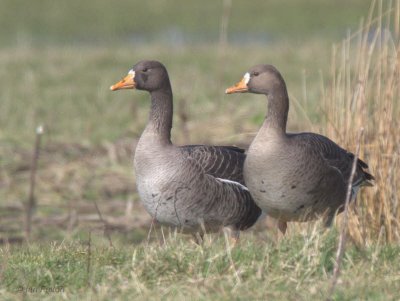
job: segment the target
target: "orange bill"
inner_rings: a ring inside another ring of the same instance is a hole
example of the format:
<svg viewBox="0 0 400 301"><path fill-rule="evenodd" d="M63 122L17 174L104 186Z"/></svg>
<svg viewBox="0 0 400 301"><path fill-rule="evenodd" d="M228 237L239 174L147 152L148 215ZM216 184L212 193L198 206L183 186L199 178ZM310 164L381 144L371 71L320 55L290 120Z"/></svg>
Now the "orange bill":
<svg viewBox="0 0 400 301"><path fill-rule="evenodd" d="M249 80L244 77L242 80L233 86L230 87L225 90L225 92L226 94L241 93L247 92L248 90L247 83L248 81Z"/></svg>
<svg viewBox="0 0 400 301"><path fill-rule="evenodd" d="M135 89L136 85L134 78L135 76L135 72L131 71L130 71L127 76L126 76L120 81L110 87L110 91L114 91L122 89Z"/></svg>

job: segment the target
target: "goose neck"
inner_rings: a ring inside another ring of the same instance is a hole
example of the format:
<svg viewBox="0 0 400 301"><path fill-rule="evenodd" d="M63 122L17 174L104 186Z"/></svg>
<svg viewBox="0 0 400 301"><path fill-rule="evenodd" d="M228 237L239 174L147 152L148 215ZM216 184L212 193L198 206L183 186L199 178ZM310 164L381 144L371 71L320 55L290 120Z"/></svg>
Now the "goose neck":
<svg viewBox="0 0 400 301"><path fill-rule="evenodd" d="M286 87L281 87L281 89L274 91L267 96L268 100L268 108L266 117L263 126L269 129L286 134L286 129L289 107L289 101L287 92Z"/></svg>
<svg viewBox="0 0 400 301"><path fill-rule="evenodd" d="M161 140L168 144L172 143L170 138L171 134L173 111L173 100L172 93L171 89L164 89L151 92L151 107L149 117L148 124L145 131L156 135Z"/></svg>

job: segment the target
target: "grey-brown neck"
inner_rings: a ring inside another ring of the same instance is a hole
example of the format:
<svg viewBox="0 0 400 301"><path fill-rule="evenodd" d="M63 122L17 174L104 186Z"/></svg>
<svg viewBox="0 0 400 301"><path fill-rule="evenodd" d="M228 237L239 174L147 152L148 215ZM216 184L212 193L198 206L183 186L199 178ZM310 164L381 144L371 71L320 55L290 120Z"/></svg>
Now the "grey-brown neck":
<svg viewBox="0 0 400 301"><path fill-rule="evenodd" d="M274 89L268 93L267 97L268 99L268 109L266 117L264 122L263 127L276 130L283 133L286 133L286 127L288 115L289 107L289 101L286 86L283 81L279 85L275 85Z"/></svg>
<svg viewBox="0 0 400 301"><path fill-rule="evenodd" d="M146 131L157 135L161 142L171 144L171 133L173 113L173 99L171 87L167 87L162 89L150 92L151 98L151 106L148 123L146 127Z"/></svg>

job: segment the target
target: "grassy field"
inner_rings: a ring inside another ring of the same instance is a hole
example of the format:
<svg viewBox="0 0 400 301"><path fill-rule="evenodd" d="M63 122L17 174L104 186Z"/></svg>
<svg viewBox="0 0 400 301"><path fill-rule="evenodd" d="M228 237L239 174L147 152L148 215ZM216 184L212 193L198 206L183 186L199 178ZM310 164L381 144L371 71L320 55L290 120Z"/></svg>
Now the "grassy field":
<svg viewBox="0 0 400 301"><path fill-rule="evenodd" d="M73 300L166 299L228 300L260 299L293 300L326 299L337 245L338 227L321 233L319 223L306 225L290 224L286 238L278 238L275 228L262 224L243 234L240 245L231 249L223 234L208 236L203 246L196 245L187 237L151 225L151 221L140 204L132 171L132 154L138 138L146 123L149 106L148 95L142 92L109 92L109 86L121 78L134 63L143 59L158 59L167 65L173 86L175 107L173 141L177 144L202 143L248 146L263 120L266 109L265 100L255 95L224 96L225 88L236 82L251 65L270 62L281 70L288 86L291 103L288 127L290 131L312 131L325 134L354 153L359 129L364 128L361 157L366 160L377 179L375 187L363 190L350 212L349 228L350 240L344 257L342 273L332 300L399 300L400 184L399 162L400 138L398 132L400 116L399 1L375 1L369 14L369 1L260 1L202 1L202 5L180 1L119 1L118 5L101 0L94 5L73 0L68 2L40 1L40 3L4 0L0 4L0 227L0 299ZM36 179L35 196L37 205L33 216L30 240L24 241L25 206L29 192L32 150L37 125L44 125ZM223 18L229 21L226 33L219 28Z"/></svg>
<svg viewBox="0 0 400 301"><path fill-rule="evenodd" d="M204 246L199 246L184 239L178 235L167 236L164 243L153 242L148 245L130 246L123 245L112 248L103 245L91 246L90 251L87 244L78 241L29 246L23 249L3 249L1 254L8 261L2 272L4 288L1 292L3 299L12 298L17 295L36 300L199 300L325 300L333 267L332 257L336 250L336 232L320 233L311 228L294 236L287 238L279 243L274 243L264 235L247 234L238 247L230 249L223 238L207 237ZM342 275L338 288L331 300L397 300L400 287L399 274L400 265L398 260L399 246L392 246L366 247L361 250L354 247L348 248L343 264Z"/></svg>
<svg viewBox="0 0 400 301"><path fill-rule="evenodd" d="M121 0L117 6L105 0L98 0L95 5L86 4L76 0L65 2L56 2L49 0L44 0L39 3L27 3L22 0L5 0L1 2L0 23L0 41L13 45L29 45L42 46L46 44L70 44L77 46L84 44L101 46L113 40L113 44L144 43L154 42L159 45L165 43L178 46L185 42L217 42L219 38L219 30L224 3L229 2L205 0L201 5L181 0L157 0L149 2ZM324 37L340 37L349 28L357 26L359 19L367 14L370 2L361 0L339 0L334 3L326 0L298 0L290 1L282 5L279 0L253 0L251 6L245 1L232 1L229 22L229 35L233 42L260 42L264 43L270 39L296 39L300 41L311 36Z"/></svg>

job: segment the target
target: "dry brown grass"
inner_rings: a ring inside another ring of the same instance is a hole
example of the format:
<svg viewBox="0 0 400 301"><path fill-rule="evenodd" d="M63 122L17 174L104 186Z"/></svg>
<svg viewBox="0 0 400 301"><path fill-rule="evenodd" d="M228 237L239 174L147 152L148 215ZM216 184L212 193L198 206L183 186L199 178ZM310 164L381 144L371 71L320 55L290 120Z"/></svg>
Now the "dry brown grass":
<svg viewBox="0 0 400 301"><path fill-rule="evenodd" d="M372 3L370 13L366 21L361 22L359 30L351 34L339 44L333 46L331 69L331 79L327 85L321 85L322 95L321 109L324 113L326 118L326 135L351 151L355 150L356 137L361 126L366 129L360 157L368 163L372 174L376 177L376 186L371 189L363 189L358 197L357 206L353 206L350 214L349 231L353 240L360 244L370 244L374 242L400 242L400 210L399 203L400 183L399 162L400 140L399 126L400 108L399 102L400 92L400 51L399 28L400 2L396 1L394 5L384 6L382 1L376 1Z"/></svg>

